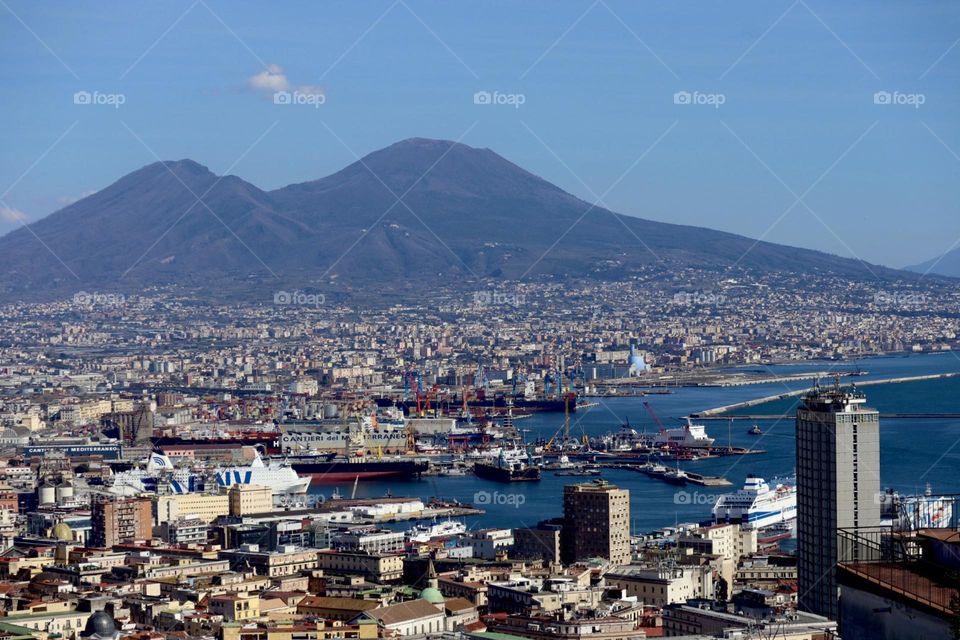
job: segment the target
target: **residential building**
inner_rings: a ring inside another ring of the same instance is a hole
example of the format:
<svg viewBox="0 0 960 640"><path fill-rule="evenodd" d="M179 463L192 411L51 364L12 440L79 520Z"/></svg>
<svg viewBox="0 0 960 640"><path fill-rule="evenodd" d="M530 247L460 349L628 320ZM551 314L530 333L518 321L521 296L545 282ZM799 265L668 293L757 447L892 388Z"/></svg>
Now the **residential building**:
<svg viewBox="0 0 960 640"><path fill-rule="evenodd" d="M797 547L800 609L836 619L838 615L838 590L836 578L836 565L838 561L837 530L879 526L880 522L880 479L879 412L866 407L866 396L853 388L842 388L837 384L829 388L817 387L805 396L796 416L797 526Z"/></svg>
<svg viewBox="0 0 960 640"><path fill-rule="evenodd" d="M514 546L510 554L511 558L526 560L541 559L545 564L561 563L561 525L542 522L535 527L529 528L518 528L513 530Z"/></svg>
<svg viewBox="0 0 960 640"><path fill-rule="evenodd" d="M229 497L225 494L207 494L188 493L157 497L156 503L156 519L158 524L182 518L197 518L207 523L211 523L219 517L229 515L230 511Z"/></svg>
<svg viewBox="0 0 960 640"><path fill-rule="evenodd" d="M403 557L399 555L387 554L370 554L354 552L325 550L319 552L317 556L319 568L326 573L337 575L358 575L363 576L374 582L383 583L397 582L403 577Z"/></svg>
<svg viewBox="0 0 960 640"><path fill-rule="evenodd" d="M229 622L242 621L260 617L260 597L246 594L224 594L212 596L209 600L209 610L212 614L222 616L224 621Z"/></svg>
<svg viewBox="0 0 960 640"><path fill-rule="evenodd" d="M217 555L222 559L229 560L232 567L236 570L247 568L251 569L259 575L264 575L270 577L278 577L295 575L318 568L318 549L307 549L286 545L280 546L276 551L262 550L258 545L246 544L239 548L220 551Z"/></svg>
<svg viewBox="0 0 960 640"><path fill-rule="evenodd" d="M274 510L272 489L265 486L241 484L235 484L228 490L230 516L242 516L270 512Z"/></svg>
<svg viewBox="0 0 960 640"><path fill-rule="evenodd" d="M675 603L682 603L695 598L714 598L713 574L710 565L678 565L668 562L656 567L625 566L615 569L605 575L607 584L623 590L628 597L634 596L646 604L661 607Z"/></svg>
<svg viewBox="0 0 960 640"><path fill-rule="evenodd" d="M564 486L563 502L564 518L561 534L561 556L565 564L593 558L602 558L616 565L627 565L631 560L630 537L630 511L629 490L622 489L601 480L588 483Z"/></svg>
<svg viewBox="0 0 960 640"><path fill-rule="evenodd" d="M91 503L91 527L90 544L95 547L109 548L118 543L140 540L150 540L152 536L152 501L147 498L118 498L110 499L98 495Z"/></svg>

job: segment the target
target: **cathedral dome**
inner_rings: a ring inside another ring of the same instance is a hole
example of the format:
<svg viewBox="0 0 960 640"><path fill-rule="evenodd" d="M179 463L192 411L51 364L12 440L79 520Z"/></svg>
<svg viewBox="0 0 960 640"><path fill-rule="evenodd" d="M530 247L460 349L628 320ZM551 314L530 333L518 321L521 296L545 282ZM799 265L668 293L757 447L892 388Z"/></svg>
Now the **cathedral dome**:
<svg viewBox="0 0 960 640"><path fill-rule="evenodd" d="M116 626L112 617L104 611L97 611L89 617L81 637L86 638L98 638L102 639L113 638L117 636Z"/></svg>

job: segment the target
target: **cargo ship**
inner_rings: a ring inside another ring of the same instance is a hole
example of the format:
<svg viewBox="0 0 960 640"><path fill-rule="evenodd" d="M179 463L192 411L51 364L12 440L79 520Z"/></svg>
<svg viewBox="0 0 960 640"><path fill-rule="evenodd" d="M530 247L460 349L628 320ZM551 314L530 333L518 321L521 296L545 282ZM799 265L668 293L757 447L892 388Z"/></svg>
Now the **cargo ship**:
<svg viewBox="0 0 960 640"><path fill-rule="evenodd" d="M170 446L220 445L227 446L261 446L268 454L279 450L281 433L276 431L249 430L251 431L226 431L211 433L176 435L160 436L151 438L151 442L154 447L161 449Z"/></svg>
<svg viewBox="0 0 960 640"><path fill-rule="evenodd" d="M468 409L505 409L512 408L521 412L575 412L577 407L577 399L575 394L569 393L559 398L527 398L523 395L497 395L493 397L468 399L466 405ZM419 404L416 399L403 400L386 397L376 398L376 402L379 407L399 406L404 408L408 415L416 413ZM434 401L442 413L450 414L460 412L464 405L461 397L455 395Z"/></svg>
<svg viewBox="0 0 960 640"><path fill-rule="evenodd" d="M514 460L508 461L505 456L502 449L496 462L477 462L473 468L475 475L481 478L501 482L539 481L541 477L541 472L539 467L520 460Z"/></svg>
<svg viewBox="0 0 960 640"><path fill-rule="evenodd" d="M284 457L285 462L298 474L311 476L314 483L337 482L358 480L403 479L418 478L430 467L427 460L415 458L383 458L371 459L361 456L347 457L339 456L335 453Z"/></svg>

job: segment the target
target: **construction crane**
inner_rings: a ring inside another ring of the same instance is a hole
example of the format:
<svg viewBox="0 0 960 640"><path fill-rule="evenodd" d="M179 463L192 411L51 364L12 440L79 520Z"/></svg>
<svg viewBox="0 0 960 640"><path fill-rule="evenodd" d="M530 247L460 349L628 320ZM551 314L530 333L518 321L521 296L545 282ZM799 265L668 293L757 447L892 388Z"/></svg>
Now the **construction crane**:
<svg viewBox="0 0 960 640"><path fill-rule="evenodd" d="M404 374L403 379L404 380L403 395L404 401L408 400L412 391L418 394L422 391L423 387L422 374L417 370L411 369Z"/></svg>
<svg viewBox="0 0 960 640"><path fill-rule="evenodd" d="M643 405L655 423L659 428L661 432L665 432L666 428L661 421L657 415L648 401L643 401Z"/></svg>

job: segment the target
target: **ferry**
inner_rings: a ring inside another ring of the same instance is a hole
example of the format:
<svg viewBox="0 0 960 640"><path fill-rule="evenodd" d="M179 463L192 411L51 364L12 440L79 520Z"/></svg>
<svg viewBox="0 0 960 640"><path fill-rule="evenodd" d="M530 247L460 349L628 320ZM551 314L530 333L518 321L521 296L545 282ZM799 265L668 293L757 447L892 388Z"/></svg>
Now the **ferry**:
<svg viewBox="0 0 960 640"><path fill-rule="evenodd" d="M203 491L205 487L204 475L185 467L176 467L166 455L154 451L148 458L133 468L113 474L108 489L110 493L123 496L134 496L145 493L163 494L177 494Z"/></svg>
<svg viewBox="0 0 960 640"><path fill-rule="evenodd" d="M257 485L270 487L274 493L305 493L309 487L311 481L310 477L301 478L293 468L288 464L273 462L266 465L257 453L250 466L244 467L231 467L218 470L215 474L215 479L218 486L227 487L240 484L247 485Z"/></svg>
<svg viewBox="0 0 960 640"><path fill-rule="evenodd" d="M675 448L692 448L709 449L713 444L715 440L707 435L704 425L693 424L691 420L687 417L687 425L679 428L669 429L663 429L654 436L654 446L658 448L666 447Z"/></svg>
<svg viewBox="0 0 960 640"><path fill-rule="evenodd" d="M713 516L716 521L739 521L744 528L757 529L767 528L796 518L796 486L777 484L772 488L763 478L748 476L742 489L734 493L721 495L713 510Z"/></svg>
<svg viewBox="0 0 960 640"><path fill-rule="evenodd" d="M463 522L451 520L429 525L417 525L405 532L405 536L410 542L419 543L426 543L432 540L440 538L445 538L461 534L466 532L466 527Z"/></svg>

